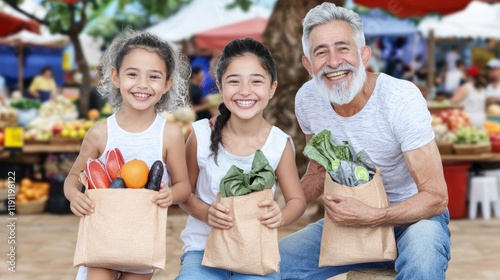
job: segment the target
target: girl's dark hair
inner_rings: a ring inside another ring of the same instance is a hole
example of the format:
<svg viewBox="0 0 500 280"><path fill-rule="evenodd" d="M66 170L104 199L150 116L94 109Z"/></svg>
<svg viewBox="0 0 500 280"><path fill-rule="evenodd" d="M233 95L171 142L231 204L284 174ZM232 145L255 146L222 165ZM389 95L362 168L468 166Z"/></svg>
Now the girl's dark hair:
<svg viewBox="0 0 500 280"><path fill-rule="evenodd" d="M271 84L277 80L277 73L275 63L268 49L263 44L252 38L245 38L243 39L238 39L231 42L225 47L221 55L217 64L215 73L216 79L219 83L220 87L222 87L222 77L227 68L234 58L242 56L246 54L254 54L260 61L261 65L271 77ZM227 123L231 115L231 113L223 102L219 106L219 116L217 116L215 124L211 134L211 143L210 148L214 155L215 162L217 162L217 158L219 143L223 144L222 133L222 129Z"/></svg>
<svg viewBox="0 0 500 280"><path fill-rule="evenodd" d="M473 77L473 83L475 88L478 89L484 88L486 87L488 82L487 81L482 75L480 75L476 77Z"/></svg>
<svg viewBox="0 0 500 280"><path fill-rule="evenodd" d="M159 101L155 104L155 111L160 112L164 110L170 112L187 104L188 87L188 83L190 72L189 66L182 54L175 45L167 41L162 40L158 36L142 31L135 31L128 27L118 34L114 39L110 46L104 54L97 68L99 76L101 77L98 87L98 91L106 98L115 111L120 110L123 104L123 100L120 93L120 89L115 87L112 81L111 69L114 68L118 71L122 65L124 58L134 49L141 48L155 53L164 61L167 73L166 80L172 79L173 83L168 93L163 95Z"/></svg>

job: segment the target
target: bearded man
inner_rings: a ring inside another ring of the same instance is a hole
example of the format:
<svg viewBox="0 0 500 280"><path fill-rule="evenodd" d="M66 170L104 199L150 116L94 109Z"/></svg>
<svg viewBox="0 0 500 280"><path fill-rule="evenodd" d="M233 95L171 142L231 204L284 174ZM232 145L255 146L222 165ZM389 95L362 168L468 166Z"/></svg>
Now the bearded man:
<svg viewBox="0 0 500 280"><path fill-rule="evenodd" d="M338 145L347 140L356 151L365 150L378 167L391 205L385 208L372 208L353 198L331 195L324 196L323 200L328 219L340 226L357 227L375 227L385 225L394 226L398 255L397 259L391 262L369 263L318 268L323 224L322 219L291 235L280 240L281 268L282 279L325 279L354 269L387 267L396 269L398 279L444 279L450 257L450 235L448 227L449 215L447 208L448 197L446 183L444 179L441 159L434 138L430 115L424 98L416 86L410 82L394 78L382 73L378 74L370 73L365 70L372 51L365 43L361 18L354 12L330 3L323 3L309 11L303 21L303 35L302 39L304 55L302 61L312 78L297 93L295 103L298 121L307 141L315 134L327 129L331 131L332 138ZM323 194L325 169L315 162L310 161L306 173L301 180L308 204Z"/></svg>

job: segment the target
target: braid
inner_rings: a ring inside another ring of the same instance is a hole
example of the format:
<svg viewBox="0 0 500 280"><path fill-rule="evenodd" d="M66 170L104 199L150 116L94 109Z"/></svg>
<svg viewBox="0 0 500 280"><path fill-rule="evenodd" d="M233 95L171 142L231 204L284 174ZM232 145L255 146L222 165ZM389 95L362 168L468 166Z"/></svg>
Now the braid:
<svg viewBox="0 0 500 280"><path fill-rule="evenodd" d="M219 143L223 143L222 138L222 128L225 126L231 115L230 109L229 111L223 102L219 104L218 110L220 114L216 118L216 120L211 135L211 141L210 150L213 152L214 156L214 160L217 165L217 157L218 153Z"/></svg>

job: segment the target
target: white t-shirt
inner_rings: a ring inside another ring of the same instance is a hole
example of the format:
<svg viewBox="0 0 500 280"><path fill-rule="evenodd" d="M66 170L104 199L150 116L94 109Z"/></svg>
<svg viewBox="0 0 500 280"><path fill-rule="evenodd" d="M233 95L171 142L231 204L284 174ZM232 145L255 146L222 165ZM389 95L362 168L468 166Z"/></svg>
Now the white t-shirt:
<svg viewBox="0 0 500 280"><path fill-rule="evenodd" d="M416 86L410 82L394 78L388 75L381 73L378 77L373 93L361 111L350 117L342 117L334 111L329 101L317 92L314 81L308 81L299 89L295 101L296 115L303 133L307 135L316 134L325 129L331 130L333 140L337 145L347 140L356 151L365 150L381 171L381 175L388 198L392 204L398 203L412 196L417 193L417 188L403 157L403 153L422 147L434 139L434 133L431 126L432 119L425 100Z"/></svg>
<svg viewBox="0 0 500 280"><path fill-rule="evenodd" d="M247 173L251 170L254 154L252 155L243 157L234 155L226 150L219 143L219 148L216 165L213 154L210 148L210 141L211 129L207 118L192 123L193 132L196 136L197 142L197 157L199 172L196 187L196 195L203 201L209 205L216 201L217 193L219 193L219 186L222 179L233 164ZM204 250L207 238L212 228L207 224L189 215L185 229L181 233L181 238L184 242L183 251L199 251ZM274 170L277 168L284 150L288 141L293 145L291 137L278 128L273 126L265 143L261 150ZM276 184L271 189L275 190Z"/></svg>
<svg viewBox="0 0 500 280"><path fill-rule="evenodd" d="M471 122L474 126L478 128L482 128L483 124L487 119L486 112L486 102L487 92L485 88L477 89L470 82L464 85L467 89L468 94L461 103L463 105L463 109L469 116Z"/></svg>
<svg viewBox="0 0 500 280"><path fill-rule="evenodd" d="M456 89L460 86L460 82L463 78L464 77L463 72L458 69L454 69L446 72L444 83L444 90L448 93L453 94Z"/></svg>
<svg viewBox="0 0 500 280"><path fill-rule="evenodd" d="M493 84L489 83L486 89L487 93L487 97L500 98L500 84L499 84L494 87Z"/></svg>

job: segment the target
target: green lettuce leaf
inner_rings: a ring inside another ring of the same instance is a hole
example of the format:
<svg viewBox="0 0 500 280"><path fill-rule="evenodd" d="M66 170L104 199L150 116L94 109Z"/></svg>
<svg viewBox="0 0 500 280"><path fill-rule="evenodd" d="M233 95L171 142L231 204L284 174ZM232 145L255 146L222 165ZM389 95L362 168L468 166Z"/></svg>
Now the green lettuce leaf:
<svg viewBox="0 0 500 280"><path fill-rule="evenodd" d="M248 174L243 173L243 170L233 165L231 167L222 179L220 183L220 191L221 197L225 197L245 195L249 193L271 188L275 184L276 178L275 172L264 155L261 150L257 150L254 157L251 170Z"/></svg>

